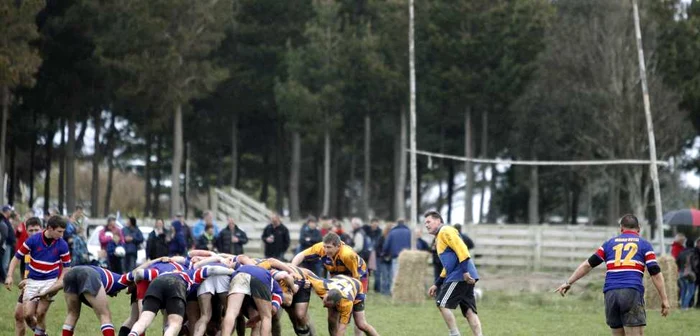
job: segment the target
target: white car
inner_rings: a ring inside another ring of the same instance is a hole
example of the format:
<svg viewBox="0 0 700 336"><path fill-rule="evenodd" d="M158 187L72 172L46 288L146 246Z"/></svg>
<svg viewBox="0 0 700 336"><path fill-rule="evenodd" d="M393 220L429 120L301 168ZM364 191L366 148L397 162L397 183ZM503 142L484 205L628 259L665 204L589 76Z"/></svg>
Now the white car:
<svg viewBox="0 0 700 336"><path fill-rule="evenodd" d="M91 233L88 239L87 246L90 256L90 260L98 260L98 254L101 249L101 245L99 241L99 237L100 233L104 230L104 226L100 225L92 229ZM147 259L145 247L148 236L153 229L152 227L143 226L139 226L139 228L142 233L144 238L144 242L139 248L137 255L137 265L144 263ZM121 230L122 226L117 222L117 225Z"/></svg>

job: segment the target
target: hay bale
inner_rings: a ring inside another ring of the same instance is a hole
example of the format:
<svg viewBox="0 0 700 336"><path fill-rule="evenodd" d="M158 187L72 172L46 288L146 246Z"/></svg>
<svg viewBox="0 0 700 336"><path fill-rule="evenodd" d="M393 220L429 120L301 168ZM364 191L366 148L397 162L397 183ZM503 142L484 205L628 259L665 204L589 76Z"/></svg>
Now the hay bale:
<svg viewBox="0 0 700 336"><path fill-rule="evenodd" d="M425 301L427 294L427 290L425 281L428 269L427 265L430 254L423 251L417 251L405 250L400 253L398 260L399 266L396 277L394 279L394 285L392 293L392 297L395 302L408 303L416 303Z"/></svg>
<svg viewBox="0 0 700 336"><path fill-rule="evenodd" d="M675 309L678 308L678 288L677 284L678 276L678 271L677 266L673 257L669 255L665 255L657 258L658 262L665 280L665 288L671 309ZM645 272L644 279L645 293L644 297L647 310L648 309L661 309L661 300L648 272Z"/></svg>

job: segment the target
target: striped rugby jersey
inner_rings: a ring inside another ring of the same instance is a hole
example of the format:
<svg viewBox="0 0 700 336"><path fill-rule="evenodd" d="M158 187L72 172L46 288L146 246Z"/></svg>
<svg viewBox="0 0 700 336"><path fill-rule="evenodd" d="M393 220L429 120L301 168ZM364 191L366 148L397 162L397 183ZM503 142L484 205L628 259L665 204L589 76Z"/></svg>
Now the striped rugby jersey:
<svg viewBox="0 0 700 336"><path fill-rule="evenodd" d="M342 242L337 254L333 257L329 257L326 255L323 242L319 242L308 248L302 252L305 258L305 261L310 262L320 259L324 267L332 276L339 275L346 275L358 279L363 279L368 277L367 266L364 260L350 247L343 243Z"/></svg>
<svg viewBox="0 0 700 336"><path fill-rule="evenodd" d="M190 293L197 290L198 286L209 276L209 267L205 266L198 269L190 269L181 271L167 272L160 272L154 268L150 268L144 272L144 281L152 282L156 277L163 276L174 276L182 280L187 285L187 289L188 293Z"/></svg>
<svg viewBox="0 0 700 336"><path fill-rule="evenodd" d="M129 281L129 274L118 274L111 271L98 266L76 266L79 267L89 267L97 271L100 275L100 279L107 295L114 295L120 291L128 287L133 281Z"/></svg>
<svg viewBox="0 0 700 336"><path fill-rule="evenodd" d="M607 269L605 282L603 290L605 292L613 289L632 288L644 293L643 276L646 267L654 265L658 265L655 253L650 243L639 236L638 232L632 231L623 231L622 234L607 241L596 251L594 255L602 260L606 265Z"/></svg>
<svg viewBox="0 0 700 336"><path fill-rule="evenodd" d="M279 310L281 306L283 293L281 288L279 284L274 279L271 273L267 270L261 267L252 265L242 265L231 275L232 279L236 275L240 273L244 273L249 274L253 277L268 285L272 296L272 305L276 307Z"/></svg>
<svg viewBox="0 0 700 336"><path fill-rule="evenodd" d="M27 266L28 272L28 278L34 280L42 280L57 279L61 272L61 267L65 268L69 268L71 263L71 257L69 251L68 244L61 238L53 240L51 244L47 244L45 238L45 230L39 234L35 234L28 238L18 250L15 254L16 259L22 260L26 255L30 254L30 260Z"/></svg>

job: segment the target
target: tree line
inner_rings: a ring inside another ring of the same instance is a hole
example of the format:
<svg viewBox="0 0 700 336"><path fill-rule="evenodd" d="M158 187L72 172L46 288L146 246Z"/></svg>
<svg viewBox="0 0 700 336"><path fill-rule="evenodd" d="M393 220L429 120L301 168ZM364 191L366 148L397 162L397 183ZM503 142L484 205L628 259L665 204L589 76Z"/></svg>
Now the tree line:
<svg viewBox="0 0 700 336"><path fill-rule="evenodd" d="M44 208L86 206L94 216L110 213L112 195L114 170L133 169L142 177L145 202L139 209L121 209L158 217L185 209L188 197L214 187L233 186L253 195L273 209L298 219L306 215L405 217L407 207L408 29L408 2L399 0L210 0L95 1L87 0L19 0L0 3L0 92L3 107L0 152L0 174L9 176L2 203L44 197ZM419 149L470 157L538 160L645 159L648 154L630 1L462 0L430 0L416 2L417 134ZM446 206L449 214L457 192L482 195L479 218L484 222L541 222L555 214L574 224L583 213L592 221L610 222L624 209L640 216L653 215L647 166L588 167L504 167L419 157L418 171L422 210ZM700 169L700 159L679 161L700 129L700 1L641 1L641 19L659 158L675 158L676 167L662 170L665 208L687 206L700 196L678 186L679 171ZM76 162L92 163L90 198L76 197ZM472 197L465 197L465 222L474 222ZM52 188L50 171L58 166L58 183ZM437 201L421 197L438 186ZM107 167L107 184L100 184L101 166ZM184 180L184 158L192 163ZM454 183L458 175L467 180L463 185ZM488 190L491 204L483 204ZM170 205L160 201L168 193Z"/></svg>

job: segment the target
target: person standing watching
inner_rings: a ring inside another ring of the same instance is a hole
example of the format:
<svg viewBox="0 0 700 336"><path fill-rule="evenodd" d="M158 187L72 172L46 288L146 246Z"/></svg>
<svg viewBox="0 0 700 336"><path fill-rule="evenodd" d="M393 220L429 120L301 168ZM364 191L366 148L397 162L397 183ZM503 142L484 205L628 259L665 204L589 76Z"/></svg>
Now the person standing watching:
<svg viewBox="0 0 700 336"><path fill-rule="evenodd" d="M228 226L221 231L216 239L216 246L219 253L226 253L236 255L244 254L244 250L243 245L247 244L248 240L247 234L243 230L238 227L232 217L227 218Z"/></svg>
<svg viewBox="0 0 700 336"><path fill-rule="evenodd" d="M170 241L169 232L165 228L163 219L157 219L154 226L154 230L149 234L146 245L146 254L148 259L151 260L157 259L161 257L168 256L169 252L168 245Z"/></svg>
<svg viewBox="0 0 700 336"><path fill-rule="evenodd" d="M10 220L12 214L15 209L10 205L5 205L2 209L2 214L0 214L0 280L4 280L6 276L12 276L12 274L7 272L12 253L14 252L16 240L14 233L14 228Z"/></svg>
<svg viewBox="0 0 700 336"><path fill-rule="evenodd" d="M122 230L124 238L124 249L125 247L124 266L125 264L124 271L126 272L130 271L136 268L136 263L139 246L144 242L144 238L142 232L138 227L136 218L132 217L128 217L127 225Z"/></svg>
<svg viewBox="0 0 700 336"><path fill-rule="evenodd" d="M628 214L621 217L619 222L621 234L607 241L587 260L582 263L565 282L554 291L564 296L570 290L571 285L587 274L595 267L604 263L607 269L604 286L606 322L611 329L613 335L643 335L646 324L646 313L644 307L644 291L643 276L645 269L649 272L652 281L661 299L661 315L665 317L669 312L670 307L664 284L664 278L652 247L650 243L639 236L640 228L638 219L634 215Z"/></svg>
<svg viewBox="0 0 700 336"><path fill-rule="evenodd" d="M278 215L273 215L271 219L271 223L266 226L261 237L264 243L264 254L265 258L275 258L284 261L286 260L284 256L290 245L290 235L288 230L284 224L283 225Z"/></svg>
<svg viewBox="0 0 700 336"><path fill-rule="evenodd" d="M399 219L396 225L390 231L386 240L383 245L383 255L387 256L391 256L391 277L392 281L391 286L391 290L393 293L393 288L394 280L398 271L399 264L398 261L398 257L401 252L406 249L410 249L411 245L411 231L405 224L404 220Z"/></svg>

